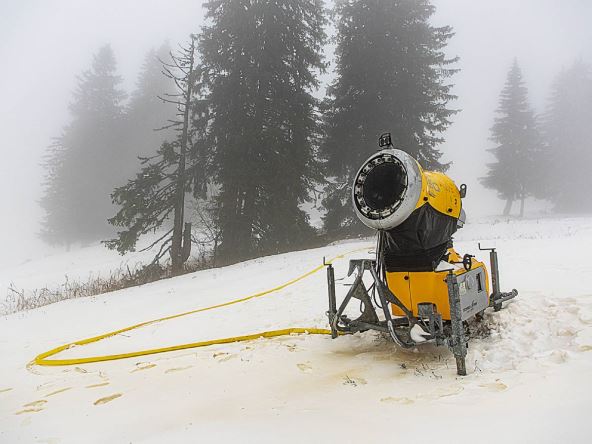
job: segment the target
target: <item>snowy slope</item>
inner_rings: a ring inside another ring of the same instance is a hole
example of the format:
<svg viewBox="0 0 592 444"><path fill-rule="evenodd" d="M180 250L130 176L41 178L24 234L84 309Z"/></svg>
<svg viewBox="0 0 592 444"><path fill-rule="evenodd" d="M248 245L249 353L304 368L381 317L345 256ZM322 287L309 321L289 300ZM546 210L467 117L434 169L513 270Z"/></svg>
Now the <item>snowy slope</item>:
<svg viewBox="0 0 592 444"><path fill-rule="evenodd" d="M108 250L102 243L87 247L75 247L69 253L63 250L51 249L40 251L38 255L21 263L8 265L0 267L0 303L7 296L7 288L11 285L20 291L24 290L27 295L33 290L45 287L55 289L64 284L66 280L84 283L91 279L109 277L113 271L119 270L126 271L128 267L133 271L141 264L150 262L158 249L142 252L138 251L122 256L115 251ZM153 235L147 239L143 239L143 245L150 245L150 239L156 240L158 235Z"/></svg>
<svg viewBox="0 0 592 444"><path fill-rule="evenodd" d="M477 242L499 247L502 287L519 289L519 297L501 312L485 318L490 332L470 342L467 378L456 377L453 359L447 349L428 346L415 351L402 351L374 332L335 339L323 336L295 336L233 344L74 367L25 367L36 354L64 343L110 331L134 323L241 297L278 285L317 266L326 257L368 246L368 241L348 243L317 249L263 258L215 270L209 270L101 296L68 301L0 318L0 443L33 442L83 443L228 441L235 438L245 442L365 442L438 439L442 442L588 442L590 427L587 420L592 391L589 376L592 372L592 270L586 253L592 243L592 218L574 218L518 221L481 222L467 225L457 236L457 249L477 254ZM295 326L326 327L326 277L322 271L281 291L245 303L152 325L62 353L59 357L76 357L123 352ZM46 281L64 276L49 259L13 270L23 282L35 282L35 274L43 274ZM60 260L79 265L77 273L84 275L104 263L104 257L94 265L91 252L83 262L76 252ZM337 279L346 275L346 259L335 262ZM340 284L338 294L343 295L348 288ZM362 250L349 257L367 256Z"/></svg>

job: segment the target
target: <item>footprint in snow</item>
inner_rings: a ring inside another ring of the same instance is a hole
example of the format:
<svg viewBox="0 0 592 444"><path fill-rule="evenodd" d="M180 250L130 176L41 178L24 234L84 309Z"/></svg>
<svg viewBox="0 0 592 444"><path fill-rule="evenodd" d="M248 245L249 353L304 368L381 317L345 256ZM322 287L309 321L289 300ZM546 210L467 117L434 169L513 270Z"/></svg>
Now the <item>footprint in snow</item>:
<svg viewBox="0 0 592 444"><path fill-rule="evenodd" d="M503 391L507 390L508 386L502 382L498 379L494 382L479 384L480 387L486 388L492 391L500 392Z"/></svg>
<svg viewBox="0 0 592 444"><path fill-rule="evenodd" d="M212 355L214 359L218 362L223 362L227 361L232 358L236 357L237 356L230 353L224 352L217 352Z"/></svg>
<svg viewBox="0 0 592 444"><path fill-rule="evenodd" d="M48 401L44 399L40 400L39 400L28 403L23 405L23 407L40 407L47 403Z"/></svg>
<svg viewBox="0 0 592 444"><path fill-rule="evenodd" d="M347 375L345 375L343 385L351 386L356 387L359 385L366 385L367 381L363 378L359 377L352 378Z"/></svg>
<svg viewBox="0 0 592 444"><path fill-rule="evenodd" d="M130 371L131 373L139 371L146 370L157 366L153 363L137 363L135 368Z"/></svg>
<svg viewBox="0 0 592 444"><path fill-rule="evenodd" d="M180 367L172 368L166 370L165 373L171 373L186 370L190 368L192 368L192 366L188 366L184 367Z"/></svg>
<svg viewBox="0 0 592 444"><path fill-rule="evenodd" d="M27 408L22 410L15 413L15 415L19 415L29 413L35 413L39 412L43 410L43 407L33 407L31 408Z"/></svg>
<svg viewBox="0 0 592 444"><path fill-rule="evenodd" d="M96 405L100 405L105 404L114 400L122 396L122 394L121 393L117 393L106 397L101 398L97 400L92 404Z"/></svg>
<svg viewBox="0 0 592 444"><path fill-rule="evenodd" d="M38 400L23 405L24 409L19 411L14 414L16 415L20 415L28 413L35 413L39 412L43 410L44 406L47 402L47 400Z"/></svg>
<svg viewBox="0 0 592 444"><path fill-rule="evenodd" d="M287 351L293 352L302 350L295 344L284 344L284 346L289 350Z"/></svg>
<svg viewBox="0 0 592 444"><path fill-rule="evenodd" d="M84 388L95 388L109 385L111 383L109 382L101 382L103 383L99 383L88 385Z"/></svg>
<svg viewBox="0 0 592 444"><path fill-rule="evenodd" d="M309 361L305 363L298 363L297 366L303 373L312 373L312 366Z"/></svg>
<svg viewBox="0 0 592 444"><path fill-rule="evenodd" d="M50 393L44 396L47 397L52 396L72 389L72 387L64 387L66 388L59 389Z"/></svg>

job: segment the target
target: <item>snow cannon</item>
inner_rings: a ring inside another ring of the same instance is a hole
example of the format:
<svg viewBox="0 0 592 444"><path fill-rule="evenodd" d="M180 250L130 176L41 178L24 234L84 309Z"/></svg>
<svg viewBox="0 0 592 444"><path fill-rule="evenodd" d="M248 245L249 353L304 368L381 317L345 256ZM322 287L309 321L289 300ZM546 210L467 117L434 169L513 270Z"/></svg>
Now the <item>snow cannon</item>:
<svg viewBox="0 0 592 444"><path fill-rule="evenodd" d="M390 133L380 135L379 144L380 150L369 157L356 174L352 186L352 200L355 213L364 224L377 232L376 258L372 259L355 259L350 261L348 275L356 274L353 282L338 308L333 265L328 264L329 309L327 313L333 337L344 334L375 330L387 333L399 347L410 348L431 343L448 346L455 356L458 375L466 375L465 360L467 353L468 330L470 323L481 321L487 307L499 312L504 302L517 297L518 291L501 292L496 248L483 248L478 244L479 250L489 252L490 277L486 264L470 254L459 255L453 246L453 234L465 224L466 217L461 203L467 192L466 185L457 186L451 178L441 172L425 171L416 159L403 150L393 148ZM354 320L344 313L352 299L356 299L361 314ZM366 289L363 278L368 273L373 283Z"/></svg>

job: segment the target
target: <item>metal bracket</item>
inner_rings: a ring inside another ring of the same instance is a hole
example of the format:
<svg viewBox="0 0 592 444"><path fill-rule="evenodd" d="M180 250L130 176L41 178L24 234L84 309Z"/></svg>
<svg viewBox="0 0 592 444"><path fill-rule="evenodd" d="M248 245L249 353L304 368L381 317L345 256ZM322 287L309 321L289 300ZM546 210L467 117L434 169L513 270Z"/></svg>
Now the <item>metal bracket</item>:
<svg viewBox="0 0 592 444"><path fill-rule="evenodd" d="M347 276L351 276L356 269L358 271L358 275L362 275L366 270L370 270L374 268L375 261L368 259L353 259L349 261L349 267Z"/></svg>
<svg viewBox="0 0 592 444"><path fill-rule="evenodd" d="M441 345L444 340L444 333L443 322L441 314L437 312L436 307L433 303L418 303L418 316L424 323L426 319L428 321L427 328L430 335L436 339L437 345Z"/></svg>
<svg viewBox="0 0 592 444"><path fill-rule="evenodd" d="M391 133L384 133L380 135L379 140L379 147L382 148L390 146L392 146L392 142Z"/></svg>
<svg viewBox="0 0 592 444"><path fill-rule="evenodd" d="M490 296L490 301L489 306L493 308L496 312L502 309L502 303L511 299L517 296L518 292L515 288L510 292L501 292L500 290L499 269L498 256L496 248L482 248L480 243L478 243L479 250L484 251L489 251L490 253L491 281L492 279L492 292Z"/></svg>
<svg viewBox="0 0 592 444"><path fill-rule="evenodd" d="M328 287L329 309L327 315L329 319L329 323L331 327L332 334L332 338L335 339L338 335L337 330L333 328L333 318L335 317L337 309L336 306L335 281L333 264L325 264L325 259L323 256L323 264L327 266L327 279Z"/></svg>

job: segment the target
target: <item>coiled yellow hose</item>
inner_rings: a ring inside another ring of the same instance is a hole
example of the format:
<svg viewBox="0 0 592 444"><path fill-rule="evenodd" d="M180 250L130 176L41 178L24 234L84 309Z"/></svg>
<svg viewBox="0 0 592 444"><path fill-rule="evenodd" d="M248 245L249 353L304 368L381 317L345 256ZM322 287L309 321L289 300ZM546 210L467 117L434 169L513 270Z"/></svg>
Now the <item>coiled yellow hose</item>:
<svg viewBox="0 0 592 444"><path fill-rule="evenodd" d="M302 275L273 288L245 297L214 305L143 322L93 337L80 340L57 347L36 356L29 365L50 366L64 366L109 361L175 351L212 345L253 340L261 337L266 338L295 334L331 334L331 330L316 328L303 328L299 327L268 331L247 335L174 345L166 347L147 349L118 354L94 356L82 358L56 359L47 359L74 346L81 346L97 342L110 337L158 322L162 322L197 313L237 304L277 292L306 278L320 271L324 266L353 253L366 250L370 247L365 247L349 251L333 258L324 264L318 266Z"/></svg>

